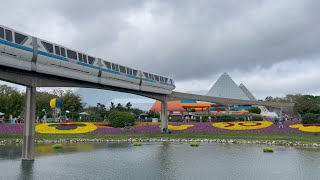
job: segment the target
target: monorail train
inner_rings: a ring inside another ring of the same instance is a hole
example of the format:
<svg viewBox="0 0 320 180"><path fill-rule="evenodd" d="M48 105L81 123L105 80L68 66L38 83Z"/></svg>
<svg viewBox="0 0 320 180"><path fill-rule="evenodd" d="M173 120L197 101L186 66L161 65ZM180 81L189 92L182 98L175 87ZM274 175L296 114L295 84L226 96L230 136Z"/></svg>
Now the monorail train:
<svg viewBox="0 0 320 180"><path fill-rule="evenodd" d="M3 26L0 26L0 53L1 51L0 65L31 71L59 76L96 83L130 89L163 94L170 94L175 87L173 79L163 76L145 71L121 65L92 56L54 43L19 32Z"/></svg>

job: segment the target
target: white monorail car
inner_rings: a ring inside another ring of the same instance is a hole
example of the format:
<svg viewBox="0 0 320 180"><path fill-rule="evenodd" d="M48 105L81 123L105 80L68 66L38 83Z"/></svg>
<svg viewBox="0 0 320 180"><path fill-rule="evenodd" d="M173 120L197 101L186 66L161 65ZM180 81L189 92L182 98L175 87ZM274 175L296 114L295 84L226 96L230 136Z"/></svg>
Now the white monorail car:
<svg viewBox="0 0 320 180"><path fill-rule="evenodd" d="M49 74L64 77L107 85L136 90L164 94L170 94L175 87L174 81L170 78L118 64L98 58L89 55L78 51L31 36L19 32L3 26L0 26L0 65L2 65L29 71L35 71L39 73Z"/></svg>

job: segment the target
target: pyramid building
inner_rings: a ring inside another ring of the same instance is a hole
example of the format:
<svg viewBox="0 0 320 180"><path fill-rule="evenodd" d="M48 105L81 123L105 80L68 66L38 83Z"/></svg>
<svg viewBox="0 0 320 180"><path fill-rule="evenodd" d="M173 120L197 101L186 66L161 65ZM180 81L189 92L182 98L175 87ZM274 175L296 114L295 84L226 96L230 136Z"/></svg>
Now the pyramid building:
<svg viewBox="0 0 320 180"><path fill-rule="evenodd" d="M220 77L207 93L208 96L218 97L225 98L235 99L246 100L250 100L244 91L238 87L238 86L226 72L220 76Z"/></svg>
<svg viewBox="0 0 320 180"><path fill-rule="evenodd" d="M249 100L253 101L257 101L257 100L252 94L246 87L247 86L245 86L241 83L239 86L239 87L246 95L249 99Z"/></svg>

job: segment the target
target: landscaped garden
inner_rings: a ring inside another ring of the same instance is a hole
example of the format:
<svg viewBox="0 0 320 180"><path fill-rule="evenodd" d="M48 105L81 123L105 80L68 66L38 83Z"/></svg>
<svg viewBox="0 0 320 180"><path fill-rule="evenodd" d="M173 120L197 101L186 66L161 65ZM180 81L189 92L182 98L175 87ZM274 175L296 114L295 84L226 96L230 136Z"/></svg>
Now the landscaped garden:
<svg viewBox="0 0 320 180"><path fill-rule="evenodd" d="M298 121L284 121L284 128L279 128L277 124L269 121L241 121L239 122L218 122L214 123L210 122L196 123L169 123L168 129L172 133L198 133L221 132L238 132L261 133L299 133L297 134L306 133L316 133L320 132L320 125L316 124L306 125L308 124L302 124ZM121 127L118 128L109 126L107 123L101 122L96 123L90 122L71 122L69 123L46 123L36 124L35 130L37 134L84 134L88 133L93 134L108 134L135 133L160 133L160 123L155 123L137 122L129 128L125 128ZM0 124L0 134L19 134L23 132L23 124Z"/></svg>

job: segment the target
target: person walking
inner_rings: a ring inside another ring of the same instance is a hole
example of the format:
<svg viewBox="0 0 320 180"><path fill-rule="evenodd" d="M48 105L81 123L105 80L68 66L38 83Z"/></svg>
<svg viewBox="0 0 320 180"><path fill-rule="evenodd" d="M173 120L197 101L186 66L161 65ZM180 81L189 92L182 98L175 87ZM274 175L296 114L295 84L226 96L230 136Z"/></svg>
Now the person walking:
<svg viewBox="0 0 320 180"><path fill-rule="evenodd" d="M280 129L284 128L283 122L284 121L280 119L278 125L279 123L279 128L282 128Z"/></svg>

